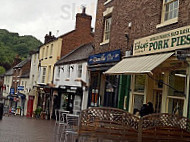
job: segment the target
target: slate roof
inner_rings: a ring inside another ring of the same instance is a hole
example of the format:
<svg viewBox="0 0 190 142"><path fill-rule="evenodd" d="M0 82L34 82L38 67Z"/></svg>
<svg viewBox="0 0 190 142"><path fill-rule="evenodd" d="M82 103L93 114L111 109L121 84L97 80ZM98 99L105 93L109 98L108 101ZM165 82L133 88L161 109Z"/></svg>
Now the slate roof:
<svg viewBox="0 0 190 142"><path fill-rule="evenodd" d="M20 62L20 63L13 67L13 69L16 68L22 68L25 64L31 60L31 57L30 57L26 59Z"/></svg>
<svg viewBox="0 0 190 142"><path fill-rule="evenodd" d="M59 61L57 61L55 65L60 65L66 63L79 61L83 60L87 60L90 55L91 55L94 50L94 48L92 44L93 43L90 43L83 45L74 50L61 58Z"/></svg>
<svg viewBox="0 0 190 142"><path fill-rule="evenodd" d="M25 71L27 72L21 73L23 74L19 77L22 78L29 78L30 72L30 70Z"/></svg>
<svg viewBox="0 0 190 142"><path fill-rule="evenodd" d="M12 67L11 69L10 69L6 72L5 72L4 76L12 76L13 75L13 71L14 71Z"/></svg>

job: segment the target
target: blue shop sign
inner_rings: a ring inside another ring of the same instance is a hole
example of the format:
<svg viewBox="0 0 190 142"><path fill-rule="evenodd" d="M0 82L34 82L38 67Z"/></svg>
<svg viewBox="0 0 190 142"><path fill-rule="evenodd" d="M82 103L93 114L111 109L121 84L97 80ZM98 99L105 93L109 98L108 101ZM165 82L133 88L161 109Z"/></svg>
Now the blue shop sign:
<svg viewBox="0 0 190 142"><path fill-rule="evenodd" d="M10 88L10 95L14 95L15 93L15 92L14 88Z"/></svg>
<svg viewBox="0 0 190 142"><path fill-rule="evenodd" d="M121 53L120 50L114 50L116 51L104 52L106 53L97 54L90 56L89 55L88 63L89 65L96 64L101 64L111 62L115 62L120 61L120 57Z"/></svg>
<svg viewBox="0 0 190 142"><path fill-rule="evenodd" d="M18 86L18 91L23 91L24 90L24 86Z"/></svg>

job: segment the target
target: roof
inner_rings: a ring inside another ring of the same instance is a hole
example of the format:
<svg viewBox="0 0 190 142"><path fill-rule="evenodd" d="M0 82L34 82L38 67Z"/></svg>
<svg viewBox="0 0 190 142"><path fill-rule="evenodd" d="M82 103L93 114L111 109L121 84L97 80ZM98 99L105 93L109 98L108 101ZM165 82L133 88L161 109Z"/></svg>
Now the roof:
<svg viewBox="0 0 190 142"><path fill-rule="evenodd" d="M30 72L30 70L27 70L27 71L21 74L20 78L29 78Z"/></svg>
<svg viewBox="0 0 190 142"><path fill-rule="evenodd" d="M16 68L21 68L27 63L31 60L31 57L30 57L26 59L20 62L20 63L13 67L13 69Z"/></svg>
<svg viewBox="0 0 190 142"><path fill-rule="evenodd" d="M121 75L119 74L136 74L149 73L158 66L174 54L173 52L169 52L171 53L156 54L152 55L144 56L137 57L125 58L117 64L111 68L107 71L106 70L105 74Z"/></svg>
<svg viewBox="0 0 190 142"><path fill-rule="evenodd" d="M4 75L5 76L12 76L13 74L13 70L14 72L13 68L9 69Z"/></svg>
<svg viewBox="0 0 190 142"><path fill-rule="evenodd" d="M57 61L55 65L60 65L66 63L79 61L88 59L88 58L94 50L92 43L87 43L89 44L85 44L77 48L71 52L64 56L58 61Z"/></svg>

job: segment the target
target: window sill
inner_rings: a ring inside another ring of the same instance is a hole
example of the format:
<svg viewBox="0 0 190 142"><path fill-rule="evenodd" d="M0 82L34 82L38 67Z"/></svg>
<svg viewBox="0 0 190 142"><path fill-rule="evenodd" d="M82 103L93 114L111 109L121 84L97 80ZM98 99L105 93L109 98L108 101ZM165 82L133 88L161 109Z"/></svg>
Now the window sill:
<svg viewBox="0 0 190 142"><path fill-rule="evenodd" d="M80 78L75 79L76 82L79 82L83 80Z"/></svg>
<svg viewBox="0 0 190 142"><path fill-rule="evenodd" d="M108 0L103 4L105 5L110 4L108 3L112 2L112 0Z"/></svg>
<svg viewBox="0 0 190 142"><path fill-rule="evenodd" d="M109 43L109 40L105 40L107 41L103 41L101 44L100 42L100 46L104 45Z"/></svg>
<svg viewBox="0 0 190 142"><path fill-rule="evenodd" d="M66 81L70 81L70 79L68 78L66 79L64 80Z"/></svg>
<svg viewBox="0 0 190 142"><path fill-rule="evenodd" d="M174 19L169 20L157 25L156 28L161 28L169 25L174 24L178 22L178 18L174 18Z"/></svg>

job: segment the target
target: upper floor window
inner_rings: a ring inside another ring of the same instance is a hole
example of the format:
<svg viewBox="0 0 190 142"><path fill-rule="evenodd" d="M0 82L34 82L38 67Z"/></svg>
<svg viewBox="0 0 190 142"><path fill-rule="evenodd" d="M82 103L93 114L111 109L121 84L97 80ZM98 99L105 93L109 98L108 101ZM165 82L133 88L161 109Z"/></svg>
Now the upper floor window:
<svg viewBox="0 0 190 142"><path fill-rule="evenodd" d="M45 83L46 72L46 68L44 66L42 74L42 83Z"/></svg>
<svg viewBox="0 0 190 142"><path fill-rule="evenodd" d="M105 17L104 28L104 34L103 41L109 41L110 37L111 24L112 18L113 17Z"/></svg>
<svg viewBox="0 0 190 142"><path fill-rule="evenodd" d="M53 44L51 44L50 52L50 56L54 55L53 54Z"/></svg>
<svg viewBox="0 0 190 142"><path fill-rule="evenodd" d="M61 77L60 76L61 67L59 65L57 72L57 77Z"/></svg>
<svg viewBox="0 0 190 142"><path fill-rule="evenodd" d="M45 48L43 48L42 51L42 58L44 58L45 50Z"/></svg>
<svg viewBox="0 0 190 142"><path fill-rule="evenodd" d="M81 78L82 76L82 64L79 64L78 67L78 74L77 72L78 76L77 74L78 78Z"/></svg>
<svg viewBox="0 0 190 142"><path fill-rule="evenodd" d="M165 21L179 17L178 16L179 2L179 0L164 0L163 5L163 9L164 7L163 12L163 21Z"/></svg>
<svg viewBox="0 0 190 142"><path fill-rule="evenodd" d="M46 57L47 59L48 55L49 46L47 46L46 51Z"/></svg>
<svg viewBox="0 0 190 142"><path fill-rule="evenodd" d="M67 65L67 78L70 78L70 67L71 69L70 65Z"/></svg>

